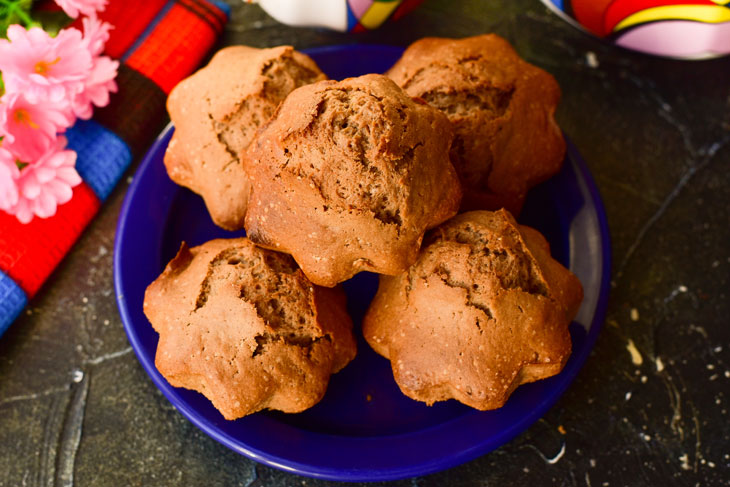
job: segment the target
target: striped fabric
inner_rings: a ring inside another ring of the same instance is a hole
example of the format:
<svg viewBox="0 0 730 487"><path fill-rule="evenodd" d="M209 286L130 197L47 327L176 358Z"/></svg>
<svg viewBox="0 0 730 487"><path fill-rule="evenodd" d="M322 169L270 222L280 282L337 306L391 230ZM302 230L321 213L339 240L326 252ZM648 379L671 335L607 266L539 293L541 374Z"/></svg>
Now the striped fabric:
<svg viewBox="0 0 730 487"><path fill-rule="evenodd" d="M27 298L25 292L8 276L0 271L0 336L7 329L20 311L24 308L27 303Z"/></svg>
<svg viewBox="0 0 730 487"><path fill-rule="evenodd" d="M76 170L82 178L91 188L99 199L103 201L108 197L132 158L131 148L119 136L93 119L88 121L79 120L67 135L68 147L77 152ZM100 159L104 161L103 165L99 163Z"/></svg>
<svg viewBox="0 0 730 487"><path fill-rule="evenodd" d="M215 42L227 22L228 8L224 3L201 0L111 0L99 17L115 26L106 45L106 54L121 60L117 82L119 89L107 107L96 109L93 120L78 122L66 132L69 147L77 152L77 170L84 181L74 189L71 201L59 207L55 216L48 219L35 218L31 223L24 225L0 210L0 335L4 332L38 290L69 250L96 213L134 158L142 154L166 123L165 102L167 94L178 82L196 69Z"/></svg>

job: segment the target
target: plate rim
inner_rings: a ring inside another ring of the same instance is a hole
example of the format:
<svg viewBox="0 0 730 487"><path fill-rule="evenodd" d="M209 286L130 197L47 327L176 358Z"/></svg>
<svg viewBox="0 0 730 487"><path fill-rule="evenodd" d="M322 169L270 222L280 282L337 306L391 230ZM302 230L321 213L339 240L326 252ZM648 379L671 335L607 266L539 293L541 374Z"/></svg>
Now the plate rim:
<svg viewBox="0 0 730 487"><path fill-rule="evenodd" d="M121 249L128 234L130 207L146 171L160 150L164 150L173 129L170 123L161 133L145 155L135 172L122 204L115 234L113 269L116 301L127 337L142 367L158 389L186 418L210 437L232 450L263 464L292 473L320 479L355 482L394 480L424 475L447 469L474 459L508 442L544 415L562 396L582 368L596 341L605 319L610 285L611 261L611 243L605 208L596 184L585 162L570 139L566 136L566 162L572 161L579 171L594 206L600 234L602 261L599 295L591 322L582 347L572 358L573 366L568 370L563 370L557 377L559 381L552 390L549 397L497 435L447 456L425 462L412 462L399 468L377 469L350 469L328 466L305 464L265 452L250 446L221 430L200 414L185 401L179 398L174 389L157 371L153 359L143 354L143 346L136 332L124 294L124 274ZM308 55L365 49L374 52L383 49L393 52L399 48L395 46L364 44L349 44L340 46L326 46L304 50ZM366 438L373 441L417 436L423 433L419 430L402 434ZM307 430L307 435L319 435Z"/></svg>

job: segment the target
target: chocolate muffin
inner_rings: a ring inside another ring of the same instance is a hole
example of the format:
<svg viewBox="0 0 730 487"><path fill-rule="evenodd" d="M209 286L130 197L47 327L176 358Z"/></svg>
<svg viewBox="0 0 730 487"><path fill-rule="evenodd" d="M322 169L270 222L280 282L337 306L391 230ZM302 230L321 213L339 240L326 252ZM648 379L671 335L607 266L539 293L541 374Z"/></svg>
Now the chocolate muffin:
<svg viewBox="0 0 730 487"><path fill-rule="evenodd" d="M565 143L560 129L553 118L560 96L559 86L550 74L522 60L505 40L493 34L461 39L425 38L412 44L387 74L411 96L422 98L446 114L454 125L455 137L451 150L451 158L460 177L464 192L462 210L482 209L495 210L503 207L518 215L528 189L554 175L561 167L565 151Z"/></svg>
<svg viewBox="0 0 730 487"><path fill-rule="evenodd" d="M216 53L208 65L178 84L172 91L166 106L176 129L167 149L164 160L169 175L173 181L201 195L214 222L225 229L232 230L242 228L250 188L240 158L258 128L270 118L278 105L294 88L327 78L309 57L288 46L260 49L243 46L227 47Z"/></svg>
<svg viewBox="0 0 730 487"><path fill-rule="evenodd" d="M461 195L459 182L448 155L452 137L451 125L443 114L423 102L414 101L386 76L372 74L339 82L324 81L298 88L290 94L250 146L244 159L245 170L253 182L245 226L249 238L261 245L292 254L308 278L318 285L332 286L363 270L394 275L406 269L414 260L426 229L439 224L456 213Z"/></svg>
<svg viewBox="0 0 730 487"><path fill-rule="evenodd" d="M274 409L286 412L300 412L316 404L324 394L331 374L341 370L356 354L351 320L346 311L345 297L341 288L329 289L312 285L290 256L259 248L246 238L213 240L192 249L183 244L179 252L162 273L145 291L144 312L160 336L155 361L157 368L171 385L195 390L205 395L226 419L235 419L263 409Z"/></svg>
<svg viewBox="0 0 730 487"><path fill-rule="evenodd" d="M502 406L517 386L560 373L569 356L571 344L568 328L582 301L582 287L577 278L550 256L548 243L536 230L517 224L508 212L501 210L496 212L476 211L459 215L429 233L416 263L399 276L381 276L379 289L364 319L363 334L374 350L390 360L396 382L407 396L429 404L452 398L480 410L494 409Z"/></svg>

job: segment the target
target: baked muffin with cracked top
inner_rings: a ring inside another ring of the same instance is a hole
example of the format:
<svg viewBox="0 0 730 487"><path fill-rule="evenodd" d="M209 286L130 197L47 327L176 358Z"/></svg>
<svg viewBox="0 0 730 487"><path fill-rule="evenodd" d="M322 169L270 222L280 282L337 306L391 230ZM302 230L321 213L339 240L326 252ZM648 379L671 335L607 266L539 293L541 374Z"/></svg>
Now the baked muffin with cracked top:
<svg viewBox="0 0 730 487"><path fill-rule="evenodd" d="M396 274L406 269L415 259L425 231L457 213L461 194L458 179L447 153L453 136L451 125L443 114L425 103L413 100L386 76L371 74L338 82L324 81L295 89L280 106L273 118L259 133L248 149L243 165L253 184L245 224L248 236L257 243L292 255L310 280L318 285L333 286L364 270L387 274Z"/></svg>
<svg viewBox="0 0 730 487"><path fill-rule="evenodd" d="M538 231L518 224L508 212L501 210L496 212L478 211L461 214L428 233L417 262L399 276L381 276L379 289L363 321L363 335L375 351L390 360L396 382L407 396L430 404L452 398L480 410L494 409L502 406L517 386L560 373L569 356L571 347L568 325L577 312L582 300L582 286L576 277L550 256L548 244Z"/></svg>
<svg viewBox="0 0 730 487"><path fill-rule="evenodd" d="M330 289L312 285L290 256L257 247L246 238L213 240L189 249L185 244L159 277L146 289L143 310L159 335L155 362L157 368L171 385L195 390L206 396L227 420L235 419L263 409L274 409L286 412L300 412L316 404L324 395L330 375L340 370L355 357L356 349L351 320L346 310L344 293L340 288Z"/></svg>
<svg viewBox="0 0 730 487"><path fill-rule="evenodd" d="M565 143L560 129L553 118L560 96L559 86L550 74L522 60L507 41L492 33L462 39L424 38L410 45L403 55L387 73L410 95L420 97L446 114L455 127L455 138L451 150L452 161L460 176L464 192L462 210L486 209L495 210L503 207L518 215L528 190L558 172L565 154Z"/></svg>
<svg viewBox="0 0 730 487"><path fill-rule="evenodd" d="M269 119L280 102L295 88L326 78L315 63L307 56L288 46L260 49L243 46L226 47L215 54L209 64L178 84L169 95L167 106L175 131L166 151L164 162L171 180L201 195L214 222L225 229L232 230L242 228L250 187L240 160L241 156L259 127Z"/></svg>

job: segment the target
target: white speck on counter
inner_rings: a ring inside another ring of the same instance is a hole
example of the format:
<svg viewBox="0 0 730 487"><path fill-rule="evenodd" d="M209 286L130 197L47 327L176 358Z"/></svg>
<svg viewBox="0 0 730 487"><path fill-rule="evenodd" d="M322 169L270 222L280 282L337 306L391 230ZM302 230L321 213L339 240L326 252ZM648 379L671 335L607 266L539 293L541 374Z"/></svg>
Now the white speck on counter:
<svg viewBox="0 0 730 487"><path fill-rule="evenodd" d="M691 468L689 464L689 460L688 455L685 453L678 458L682 463L680 465L683 470L690 470Z"/></svg>
<svg viewBox="0 0 730 487"><path fill-rule="evenodd" d="M655 360L655 363L657 372L662 372L664 369L665 368L663 363L661 359L661 357L657 356Z"/></svg>
<svg viewBox="0 0 730 487"><path fill-rule="evenodd" d="M632 321L637 322L639 319L639 313L637 308L632 308L630 311L630 317Z"/></svg>
<svg viewBox="0 0 730 487"><path fill-rule="evenodd" d="M84 304L88 303L88 298L84 296L83 298L82 296L82 301Z"/></svg>
<svg viewBox="0 0 730 487"><path fill-rule="evenodd" d="M551 458L545 458L545 461L549 464L555 464L562 458L565 453L566 449L566 445L567 444L563 443L560 450L556 455L555 457Z"/></svg>
<svg viewBox="0 0 730 487"><path fill-rule="evenodd" d="M597 68L600 64L597 57L595 53L591 51L588 51L585 56L585 58L587 66L593 69Z"/></svg>
<svg viewBox="0 0 730 487"><path fill-rule="evenodd" d="M625 394L625 401L629 401L630 400L632 396L632 392L630 391Z"/></svg>
<svg viewBox="0 0 730 487"><path fill-rule="evenodd" d="M642 376L640 380L642 384L646 384L648 380L647 376Z"/></svg>
<svg viewBox="0 0 730 487"><path fill-rule="evenodd" d="M708 370L713 370L715 369L715 365L713 364L707 364L706 367Z"/></svg>
<svg viewBox="0 0 730 487"><path fill-rule="evenodd" d="M642 356L634 344L633 340L629 339L626 348L631 356L632 363L637 366L641 365L643 362Z"/></svg>
<svg viewBox="0 0 730 487"><path fill-rule="evenodd" d="M541 450L536 447L532 445L527 445L532 449L542 458L545 463L550 464L556 464L564 455L566 451L566 443L562 442L560 449L554 457L550 458L543 454Z"/></svg>
<svg viewBox="0 0 730 487"><path fill-rule="evenodd" d="M678 294L682 293L686 293L689 289L684 285L679 285L676 289L672 290L670 294L664 300L665 304L673 300Z"/></svg>
<svg viewBox="0 0 730 487"><path fill-rule="evenodd" d="M72 372L72 379L74 383L79 383L83 380L84 376L84 372L78 369L74 369Z"/></svg>

